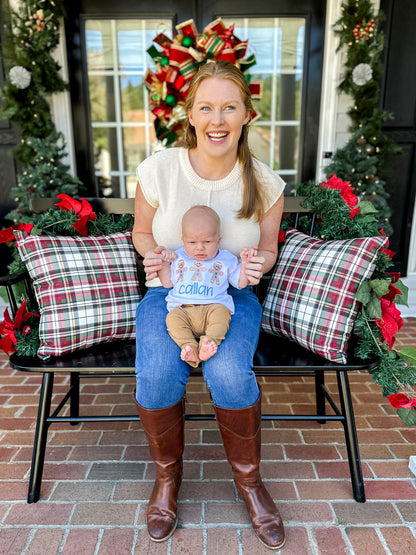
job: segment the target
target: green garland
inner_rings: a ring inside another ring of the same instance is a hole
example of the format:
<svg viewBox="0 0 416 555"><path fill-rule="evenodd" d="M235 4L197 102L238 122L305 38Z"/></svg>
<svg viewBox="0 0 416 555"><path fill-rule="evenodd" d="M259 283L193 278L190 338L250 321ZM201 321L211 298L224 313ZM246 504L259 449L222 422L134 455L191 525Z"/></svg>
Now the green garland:
<svg viewBox="0 0 416 555"><path fill-rule="evenodd" d="M331 162L325 170L327 176L335 175L339 178L350 182L356 193L362 198L369 198L378 211L378 227L391 236L392 230L389 221L391 213L387 200L389 195L383 173L383 162L387 154L396 154L401 151L382 133L382 125L384 121L391 118L391 114L379 107L379 85L383 70L381 56L384 46L384 36L380 29L380 25L384 18L383 13L375 14L372 0L346 0L341 5L342 15L335 25L335 32L339 38L338 50L346 48L346 60L344 70L344 77L338 89L352 97L353 103L348 113L351 119L350 129L352 136L345 146L336 151Z"/></svg>
<svg viewBox="0 0 416 555"><path fill-rule="evenodd" d="M3 0L3 10L7 13L9 24L4 32L2 52L6 73L5 83L0 92L2 103L0 117L17 125L21 140L19 146L14 149L12 154L24 167L22 174L18 176L18 185L11 190L11 197L18 207L8 215L15 223L25 220L25 216L29 216L28 201L30 197L52 197L60 191L76 196L80 191L81 182L70 175L67 166L60 161L65 155L65 141L61 134L57 132L52 117L47 95L64 91L67 87L60 75L60 65L52 58L52 52L60 41L60 20L65 15L64 0L22 0L16 12L10 9L7 0ZM39 167L40 157L51 162L52 166L43 165Z"/></svg>
<svg viewBox="0 0 416 555"><path fill-rule="evenodd" d="M69 236L80 236L80 234L74 226L79 220L79 216L73 211L66 211L56 208L51 208L41 215L39 220L35 222L30 232L31 235ZM132 215L125 214L116 219L108 214L98 214L96 218L87 222L87 227L88 235L94 236L110 234L128 230L133 227L134 219ZM31 329L31 333L25 334L19 329L15 333L17 342L16 349L19 354L25 356L35 356L39 347L39 318L31 317L27 322ZM39 314L39 308L34 298L28 298L22 283L16 287L15 296L27 301L27 311ZM10 274L16 274L26 271L26 267L19 255L17 248L13 248L13 261L8 267Z"/></svg>
<svg viewBox="0 0 416 555"><path fill-rule="evenodd" d="M16 11L9 10L10 25L6 31L2 51L6 74L6 81L1 93L3 104L0 114L3 119L8 120L19 125L23 142L14 152L15 158L26 164L31 162L33 155L32 145L25 143L28 137L46 137L55 129L46 95L65 90L66 86L59 73L60 68L50 53L59 43L59 33L60 19L64 14L63 0L23 0Z"/></svg>
<svg viewBox="0 0 416 555"><path fill-rule="evenodd" d="M393 337L388 343L381 326L383 320L393 314L399 330L402 323L396 304L407 305L407 287L393 274L388 271L391 266L391 252L383 248L378 255L375 271L369 280L363 283L357 294L357 298L361 303L361 310L354 323L353 331L356 341L356 355L364 361L378 356L380 361L377 367L370 371L373 381L382 387L383 396L388 396L401 393L415 402L416 368L416 350L408 347L399 352L393 348ZM310 208L316 219L314 235L325 240L333 240L374 236L379 234L377 212L372 202L361 200L357 206L361 209L352 217L351 211L339 189L324 188L313 181L297 186L297 193L305 198L304 205ZM409 409L398 408L398 415L406 424L416 426L416 411L413 407ZM299 228L309 234L310 220L305 217L300 220ZM290 219L284 219L284 227L291 225ZM384 301L393 290L391 302ZM382 305L383 300L388 307Z"/></svg>
<svg viewBox="0 0 416 555"><path fill-rule="evenodd" d="M66 142L64 136L55 130L46 137L35 137L27 139L25 144L32 149L33 155L32 160L17 177L17 185L11 188L11 197L17 206L7 216L15 223L22 221L33 221L34 215L29 206L30 198L44 198L53 197L60 192L71 196L79 193L82 188L82 182L69 173L69 166L62 162L66 155Z"/></svg>

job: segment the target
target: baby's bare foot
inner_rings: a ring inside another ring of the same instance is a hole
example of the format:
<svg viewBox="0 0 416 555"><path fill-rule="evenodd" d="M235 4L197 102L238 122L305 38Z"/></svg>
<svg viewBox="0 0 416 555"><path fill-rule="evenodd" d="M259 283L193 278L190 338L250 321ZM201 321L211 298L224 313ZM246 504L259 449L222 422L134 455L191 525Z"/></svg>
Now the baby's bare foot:
<svg viewBox="0 0 416 555"><path fill-rule="evenodd" d="M189 362L196 362L197 360L196 356L191 346L187 345L182 349L180 357L182 361Z"/></svg>
<svg viewBox="0 0 416 555"><path fill-rule="evenodd" d="M199 358L203 361L205 361L212 357L217 351L218 348L214 341L209 340L206 336L202 340L200 347L199 354Z"/></svg>

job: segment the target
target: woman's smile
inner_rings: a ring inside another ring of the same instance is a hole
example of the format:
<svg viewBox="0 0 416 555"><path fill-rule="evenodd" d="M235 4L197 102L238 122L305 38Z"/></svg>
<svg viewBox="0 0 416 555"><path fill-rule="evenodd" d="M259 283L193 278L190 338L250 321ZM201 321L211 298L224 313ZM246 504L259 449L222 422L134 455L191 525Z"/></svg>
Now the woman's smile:
<svg viewBox="0 0 416 555"><path fill-rule="evenodd" d="M214 142L221 142L225 140L229 134L229 133L225 131L223 132L211 132L207 133L209 139Z"/></svg>

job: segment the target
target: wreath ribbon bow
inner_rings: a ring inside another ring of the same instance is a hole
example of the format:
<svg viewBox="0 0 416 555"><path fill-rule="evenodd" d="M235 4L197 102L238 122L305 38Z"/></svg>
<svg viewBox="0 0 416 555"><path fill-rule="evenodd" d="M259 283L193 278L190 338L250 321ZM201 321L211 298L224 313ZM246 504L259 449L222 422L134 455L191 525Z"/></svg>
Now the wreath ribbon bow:
<svg viewBox="0 0 416 555"><path fill-rule="evenodd" d="M153 40L153 44L147 50L156 67L154 71L148 70L144 82L150 93L150 109L156 118L155 123L156 135L159 140L166 139L167 146L173 143L183 131L183 124L186 118L186 114L183 108L192 79L200 67L208 61L221 59L226 60L237 66L244 72L256 63L254 53L245 58L249 41L241 41L234 33L234 23L227 28L222 19L218 18L207 25L201 34L199 33L192 18L176 26L172 40L163 33L159 33ZM252 81L249 75L245 76L253 98L260 98L262 91L262 81ZM254 113L251 120L260 116Z"/></svg>

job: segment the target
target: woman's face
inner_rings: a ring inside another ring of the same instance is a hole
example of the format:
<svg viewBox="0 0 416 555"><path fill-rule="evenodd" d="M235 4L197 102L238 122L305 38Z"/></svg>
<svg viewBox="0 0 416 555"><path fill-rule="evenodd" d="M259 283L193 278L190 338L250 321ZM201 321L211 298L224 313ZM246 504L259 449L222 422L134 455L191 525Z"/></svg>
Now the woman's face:
<svg viewBox="0 0 416 555"><path fill-rule="evenodd" d="M211 156L236 156L239 139L241 135L243 125L249 121L250 115L246 110L240 90L236 84L228 79L210 77L202 81L196 92L193 106L188 115L190 123L195 129L198 150L202 151Z"/></svg>

